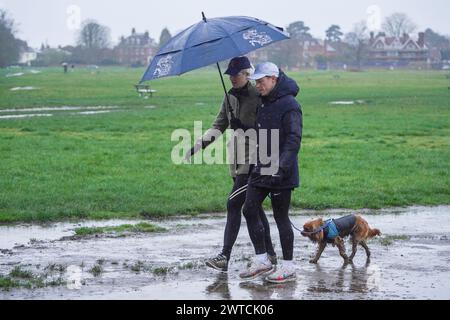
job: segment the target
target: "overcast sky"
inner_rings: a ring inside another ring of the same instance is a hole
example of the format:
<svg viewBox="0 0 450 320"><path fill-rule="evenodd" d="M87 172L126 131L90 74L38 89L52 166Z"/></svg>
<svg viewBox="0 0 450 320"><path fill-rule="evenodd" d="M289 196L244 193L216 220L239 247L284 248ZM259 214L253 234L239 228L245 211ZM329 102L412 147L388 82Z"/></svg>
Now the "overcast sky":
<svg viewBox="0 0 450 320"><path fill-rule="evenodd" d="M156 0L38 0L0 0L0 8L6 9L17 24L19 37L27 41L31 47L38 47L44 42L52 46L74 44L76 31L80 20L94 19L110 28L113 43L117 42L121 35L129 35L133 26L139 32L149 31L151 37L158 41L162 28L168 27L172 35L201 20L201 10L209 17L215 17L235 15L253 16L285 28L289 23L300 20L304 21L314 36L323 38L325 30L332 24L339 24L344 32L349 32L355 22L368 19L373 27L377 25L378 15L382 18L396 12L404 12L415 22L421 31L428 27L442 34L450 35L450 0L346 0L342 1L322 0L303 1L299 0L278 0L274 1L260 0Z"/></svg>

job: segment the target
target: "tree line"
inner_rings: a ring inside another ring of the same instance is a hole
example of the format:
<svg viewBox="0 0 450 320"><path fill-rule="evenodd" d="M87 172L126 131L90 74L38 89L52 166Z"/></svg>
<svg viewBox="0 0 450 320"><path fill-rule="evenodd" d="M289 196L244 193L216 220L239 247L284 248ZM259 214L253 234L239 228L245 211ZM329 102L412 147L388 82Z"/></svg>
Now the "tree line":
<svg viewBox="0 0 450 320"><path fill-rule="evenodd" d="M367 53L370 35L365 21L357 22L350 32L344 33L339 25L333 24L324 32L325 43L332 46L337 53L331 57L319 54L312 58L308 57L306 48L317 40L311 35L309 27L302 21L297 21L288 25L286 29L292 39L277 43L264 49L265 55L271 60L287 69L296 68L323 63L344 63L350 65L361 66L367 57ZM117 63L111 39L111 33L109 28L93 20L86 20L82 25L78 33L75 45L55 48L51 48L47 45L42 44L38 58L33 64L44 66L58 64L64 61L74 63L111 65ZM17 32L13 19L9 17L5 11L0 9L0 67L4 67L18 62L21 50L27 49L27 43L15 37ZM382 32L391 37L400 37L404 34L411 34L417 30L416 24L406 15L402 13L395 13L390 16L386 17L382 26ZM430 29L425 29L426 44L430 47L450 51L450 40L448 36L441 35ZM172 38L168 28L163 28L158 43L155 42L155 49L160 48Z"/></svg>

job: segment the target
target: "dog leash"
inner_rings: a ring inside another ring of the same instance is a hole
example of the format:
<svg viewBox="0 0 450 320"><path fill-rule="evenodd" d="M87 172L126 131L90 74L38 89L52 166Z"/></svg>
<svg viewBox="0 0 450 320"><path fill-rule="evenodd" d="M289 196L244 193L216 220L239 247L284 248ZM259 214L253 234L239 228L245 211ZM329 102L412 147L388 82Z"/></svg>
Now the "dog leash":
<svg viewBox="0 0 450 320"><path fill-rule="evenodd" d="M312 231L307 231L298 229L292 222L293 221L290 221L293 228L300 232L303 235L312 235L320 232L329 226L332 220L332 219L328 220L327 220L324 225L323 225L319 228Z"/></svg>
<svg viewBox="0 0 450 320"><path fill-rule="evenodd" d="M303 231L299 229L298 229L292 222L291 220L290 222L293 228L301 233Z"/></svg>

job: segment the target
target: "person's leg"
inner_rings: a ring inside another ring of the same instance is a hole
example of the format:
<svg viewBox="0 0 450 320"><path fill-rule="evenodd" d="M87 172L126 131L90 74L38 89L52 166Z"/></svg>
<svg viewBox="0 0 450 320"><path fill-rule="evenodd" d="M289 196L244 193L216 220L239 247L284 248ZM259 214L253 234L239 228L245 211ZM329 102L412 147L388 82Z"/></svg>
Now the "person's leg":
<svg viewBox="0 0 450 320"><path fill-rule="evenodd" d="M265 229L263 224L261 220L260 213L263 201L269 193L268 189L257 188L250 186L247 188L247 192L243 212L245 218L247 223L247 226L251 240L257 255L266 253L267 252L265 244Z"/></svg>
<svg viewBox="0 0 450 320"><path fill-rule="evenodd" d="M271 200L274 213L274 218L276 222L279 233L280 239L283 255L283 260L293 260L293 253L294 235L291 223L289 217L289 211L291 199L291 190L281 190L276 192L272 192L272 196Z"/></svg>
<svg viewBox="0 0 450 320"><path fill-rule="evenodd" d="M237 238L240 229L241 223L241 213L243 205L245 201L247 186L248 175L238 175L234 182L233 188L228 198L227 205L227 219L224 234L224 243L222 253L224 255L229 259L230 259L231 252Z"/></svg>
<svg viewBox="0 0 450 320"><path fill-rule="evenodd" d="M237 238L240 229L241 221L241 214L242 208L245 202L248 184L248 175L238 175L234 180L234 184L227 203L227 221L224 234L224 244L222 252L229 260L231 255L231 252ZM259 212L259 216L264 227L265 233L265 244L267 252L269 256L276 257L270 233L270 226L265 213L261 205Z"/></svg>
<svg viewBox="0 0 450 320"><path fill-rule="evenodd" d="M265 242L266 250L269 256L273 257L273 259L276 259L276 253L275 253L271 237L270 228L270 227L266 214L261 206L259 213L260 218L265 230ZM273 264L274 261L271 260Z"/></svg>
<svg viewBox="0 0 450 320"><path fill-rule="evenodd" d="M240 278L248 280L253 279L261 275L267 274L273 270L272 262L268 259L265 242L265 229L260 216L261 207L262 203L270 191L265 189L248 186L247 193L243 211L244 216L247 222L247 225L250 237L255 250L256 256L249 268L240 274Z"/></svg>
<svg viewBox="0 0 450 320"><path fill-rule="evenodd" d="M233 178L234 182L232 190L227 201L227 218L224 233L224 244L221 253L205 262L207 266L220 271L228 271L228 262L230 259L231 251L238 235L241 223L241 211L243 204L245 201L245 197L247 186L248 175L239 175L235 178Z"/></svg>
<svg viewBox="0 0 450 320"><path fill-rule="evenodd" d="M274 217L279 231L280 239L283 255L283 259L275 272L267 277L267 281L277 283L281 283L295 280L296 278L295 268L293 264L293 255L294 235L289 217L288 216L291 198L291 190L272 191L272 205L274 212Z"/></svg>

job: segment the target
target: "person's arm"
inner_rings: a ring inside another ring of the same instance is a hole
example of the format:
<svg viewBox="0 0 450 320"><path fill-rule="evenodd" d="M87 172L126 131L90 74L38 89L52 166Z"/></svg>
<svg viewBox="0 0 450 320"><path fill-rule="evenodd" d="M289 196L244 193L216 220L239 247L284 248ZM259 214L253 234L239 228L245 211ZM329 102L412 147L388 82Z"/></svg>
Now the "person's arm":
<svg viewBox="0 0 450 320"><path fill-rule="evenodd" d="M222 103L221 109L215 119L211 127L211 129L215 129L220 131L222 133L228 128L230 124L228 119L227 112L227 104L226 99L225 97ZM202 137L201 141L202 145L202 149L204 149L209 145L214 142L214 137L211 137L209 129Z"/></svg>
<svg viewBox="0 0 450 320"><path fill-rule="evenodd" d="M296 160L296 156L300 150L302 137L302 113L301 109L288 112L282 119L283 130L285 131L286 141L284 145L283 150L280 150L280 163L279 163L281 170L285 172L292 166L292 161Z"/></svg>
<svg viewBox="0 0 450 320"><path fill-rule="evenodd" d="M227 129L229 125L228 115L227 117L226 96L222 103L221 109L216 117L211 127L200 139L196 141L194 146L185 154L185 159L188 160L196 153L202 149L204 149L215 141L215 136L211 135L211 129L216 129L223 133Z"/></svg>

